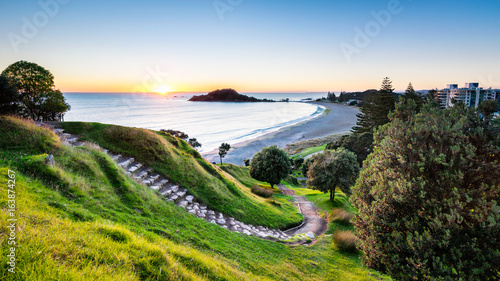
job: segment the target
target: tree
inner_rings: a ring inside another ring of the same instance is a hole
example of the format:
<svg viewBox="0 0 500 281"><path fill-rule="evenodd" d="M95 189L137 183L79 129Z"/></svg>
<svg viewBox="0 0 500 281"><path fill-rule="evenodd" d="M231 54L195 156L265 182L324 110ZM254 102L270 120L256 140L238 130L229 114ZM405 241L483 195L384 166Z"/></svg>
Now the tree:
<svg viewBox="0 0 500 281"><path fill-rule="evenodd" d="M294 159L292 163L293 163L295 169L300 169L301 167L304 163L305 159L303 157L299 157L295 159Z"/></svg>
<svg viewBox="0 0 500 281"><path fill-rule="evenodd" d="M34 63L23 61L19 61L10 65L2 72L2 76L6 77L11 85L12 84L20 95L20 115L30 118L34 120L51 121L61 120L65 112L71 109L68 103L67 104L63 95L60 91L55 89L54 80L54 76L49 71Z"/></svg>
<svg viewBox="0 0 500 281"><path fill-rule="evenodd" d="M384 78L381 88L379 92L372 92L363 99L363 105L361 108L361 113L357 115L358 120L356 126L351 130L355 133L363 133L368 132L372 133L374 129L389 122L388 114L394 110L395 106L395 98L393 94L392 82L388 78Z"/></svg>
<svg viewBox="0 0 500 281"><path fill-rule="evenodd" d="M201 146L203 145L199 142L198 142L196 138L190 138L188 141L188 142L192 147L196 149L197 148L203 147Z"/></svg>
<svg viewBox="0 0 500 281"><path fill-rule="evenodd" d="M220 147L219 148L219 153L221 166L223 164L222 161L222 160L227 154L231 147L230 144L226 143L222 143Z"/></svg>
<svg viewBox="0 0 500 281"><path fill-rule="evenodd" d="M330 191L330 201L334 202L335 194L335 189L338 188L347 195L351 195L350 188L355 182L360 169L355 154L341 147L336 150L327 150L322 154L317 154L317 155L312 163L309 167L307 185L326 193Z"/></svg>
<svg viewBox="0 0 500 281"><path fill-rule="evenodd" d="M485 121L489 122L491 119L494 113L498 110L499 106L499 102L496 100L484 100L478 105L478 109L479 111L482 115L485 120Z"/></svg>
<svg viewBox="0 0 500 281"><path fill-rule="evenodd" d="M19 94L14 86L10 84L7 78L3 76L0 76L0 114L2 115L13 114L17 114L19 108L20 98Z"/></svg>
<svg viewBox="0 0 500 281"><path fill-rule="evenodd" d="M328 100L332 102L338 101L337 100L337 98L334 92L328 92L327 96L327 100Z"/></svg>
<svg viewBox="0 0 500 281"><path fill-rule="evenodd" d="M353 222L360 240L359 247L364 251L363 262L369 267L389 274L396 280L500 280L500 211L498 206L500 179L500 150L491 142L495 138L475 110L459 107L443 110L434 107L424 108L421 113L408 120L396 118L390 123L380 128L375 135L375 149L365 162L365 166L353 190L352 203L360 211Z"/></svg>
<svg viewBox="0 0 500 281"><path fill-rule="evenodd" d="M416 106L416 112L419 113L423 105L423 100L420 94L416 93L413 87L411 82L410 82L406 90L404 95L402 96L401 101L404 103L408 103L409 100L413 100L415 102Z"/></svg>
<svg viewBox="0 0 500 281"><path fill-rule="evenodd" d="M369 132L363 133L355 133L343 136L338 140L334 142L328 144L326 148L328 150L335 150L338 148L342 147L352 152L356 155L357 159L359 165L362 166L363 162L372 151L373 149L373 133Z"/></svg>
<svg viewBox="0 0 500 281"><path fill-rule="evenodd" d="M282 179L286 178L290 174L291 163L288 156L285 151L281 150L276 146L271 146L266 148L265 148L256 154L253 158L250 165L250 176L255 179L269 183L273 188L275 184L280 184Z"/></svg>

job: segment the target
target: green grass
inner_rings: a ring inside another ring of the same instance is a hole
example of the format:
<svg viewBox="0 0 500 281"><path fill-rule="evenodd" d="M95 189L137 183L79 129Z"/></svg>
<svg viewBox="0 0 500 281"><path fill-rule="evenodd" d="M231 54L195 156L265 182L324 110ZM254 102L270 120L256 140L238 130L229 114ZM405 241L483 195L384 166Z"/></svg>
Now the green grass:
<svg viewBox="0 0 500 281"><path fill-rule="evenodd" d="M323 145L314 147L310 147L303 150L299 153L293 156L293 158L297 158L301 157L304 158L309 155L322 151L326 149L327 144L325 144Z"/></svg>
<svg viewBox="0 0 500 281"><path fill-rule="evenodd" d="M8 231L5 223L0 224L0 280L378 280L387 278L360 265L359 255L339 253L331 244L330 239L323 239L311 247L293 247L231 232L190 215L183 210L164 200L149 188L137 184L123 173L120 169L106 154L93 148L83 147L64 147L57 143L52 151L56 160L56 166L49 166L44 163L46 153L0 148L0 221L5 222L7 218L7 170L16 170L16 210L17 226L16 275L7 272ZM291 198L275 193L275 200L285 202ZM17 132L21 141L31 138L31 134ZM245 185L235 182L243 194L250 193ZM229 174L216 170L225 178L236 181ZM6 130L0 126L0 135L6 134ZM260 208L261 203L255 202L256 208Z"/></svg>
<svg viewBox="0 0 500 281"><path fill-rule="evenodd" d="M141 129L93 123L69 122L60 124L67 132L82 136L82 139L89 140L96 143L102 147L128 157L133 157L140 162L149 166L156 172L166 177L185 188L201 202L212 209L226 214L246 223L284 229L300 224L302 217L297 213L289 213L290 208L286 209L274 205L262 198L255 195L247 188L227 173L203 159L196 150L192 149L187 143L166 133Z"/></svg>

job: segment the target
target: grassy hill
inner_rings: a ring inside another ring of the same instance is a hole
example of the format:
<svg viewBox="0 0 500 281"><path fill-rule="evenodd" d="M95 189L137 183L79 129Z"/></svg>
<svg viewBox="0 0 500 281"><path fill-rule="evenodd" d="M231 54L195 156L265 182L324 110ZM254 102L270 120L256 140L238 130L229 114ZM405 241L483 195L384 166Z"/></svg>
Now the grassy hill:
<svg viewBox="0 0 500 281"><path fill-rule="evenodd" d="M359 256L340 254L326 237L312 247L293 247L231 232L190 215L172 203L161 199L155 191L138 184L123 173L112 159L94 146L74 147L63 146L52 132L28 122L8 117L0 117L0 245L0 280L376 280L384 277L361 266ZM68 130L77 133L109 149L135 158L182 185L212 208L238 215L238 219L250 223L263 221L266 226L283 226L296 223L300 218L295 211L288 207L286 198L277 198L283 203L281 209L250 193L248 187L227 173L203 160L185 143L168 135L144 130L97 124L70 123L63 126ZM8 273L7 256L9 252L8 238L10 231L7 226L9 204L7 195L9 170L15 173L15 183L11 189L15 191L16 245L16 274ZM54 154L56 164L52 166L44 162L48 154Z"/></svg>

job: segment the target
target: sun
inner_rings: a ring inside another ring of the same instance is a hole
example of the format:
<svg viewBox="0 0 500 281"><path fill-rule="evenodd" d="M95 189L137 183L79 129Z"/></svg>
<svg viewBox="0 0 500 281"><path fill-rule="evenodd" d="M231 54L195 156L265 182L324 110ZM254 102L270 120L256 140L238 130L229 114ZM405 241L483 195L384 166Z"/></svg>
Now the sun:
<svg viewBox="0 0 500 281"><path fill-rule="evenodd" d="M173 91L173 88L171 86L164 84L160 84L162 85L159 85L155 88L152 90L156 93L164 95L169 93Z"/></svg>

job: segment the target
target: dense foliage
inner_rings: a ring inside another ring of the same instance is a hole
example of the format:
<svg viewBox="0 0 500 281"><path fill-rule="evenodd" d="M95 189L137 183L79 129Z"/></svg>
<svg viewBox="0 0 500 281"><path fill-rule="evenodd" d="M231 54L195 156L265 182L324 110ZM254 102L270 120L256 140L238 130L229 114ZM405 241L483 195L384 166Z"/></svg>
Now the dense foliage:
<svg viewBox="0 0 500 281"><path fill-rule="evenodd" d="M289 158L285 151L281 150L276 146L272 146L265 148L256 154L253 158L250 165L250 174L252 178L269 183L272 187L276 184L280 183L282 179L286 178L290 171L291 167L291 163Z"/></svg>
<svg viewBox="0 0 500 281"><path fill-rule="evenodd" d="M59 90L55 89L54 80L54 76L49 71L34 63L23 61L19 61L7 67L1 74L7 79L9 84L13 86L20 95L18 100L11 103L11 105L20 104L20 109L17 113L22 116L35 120L50 121L56 121L61 120L65 112L70 109L69 103L67 104L63 95Z"/></svg>
<svg viewBox="0 0 500 281"><path fill-rule="evenodd" d="M373 133L367 132L358 134L355 133L351 134L342 136L340 139L327 145L326 149L333 150L342 147L353 152L356 156L359 164L361 166L363 162L372 151L373 149Z"/></svg>
<svg viewBox="0 0 500 281"><path fill-rule="evenodd" d="M326 149L324 153L315 155L314 160L309 166L308 177L307 184L312 187L325 193L330 192L330 201L333 202L335 195L335 189L338 188L347 195L351 194L350 188L355 182L359 172L359 165L354 153L341 147L334 151Z"/></svg>
<svg viewBox="0 0 500 281"><path fill-rule="evenodd" d="M421 113L405 119L396 118L390 123L378 130L375 136L375 149L365 162L365 166L353 190L352 203L360 210L354 221L360 240L360 247L365 253L363 258L365 265L389 274L397 280L500 280L500 210L498 205L500 184L500 151L498 145L494 143L498 129L483 121L475 110L457 106L448 110L441 110L431 106L425 106Z"/></svg>

